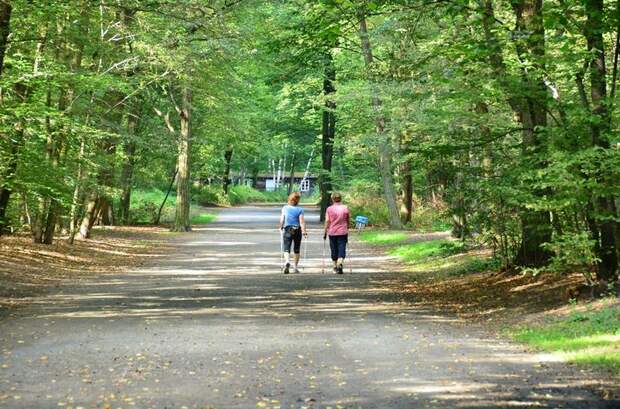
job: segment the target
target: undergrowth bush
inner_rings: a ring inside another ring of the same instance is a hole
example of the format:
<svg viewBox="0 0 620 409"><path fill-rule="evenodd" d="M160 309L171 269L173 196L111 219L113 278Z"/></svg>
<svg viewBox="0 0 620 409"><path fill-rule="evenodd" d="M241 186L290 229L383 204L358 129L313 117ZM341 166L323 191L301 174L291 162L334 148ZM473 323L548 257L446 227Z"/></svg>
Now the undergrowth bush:
<svg viewBox="0 0 620 409"><path fill-rule="evenodd" d="M165 197L165 192L158 189L142 190L138 189L133 191L131 196L130 215L129 220L130 224L137 224L152 223L155 221L159 208ZM176 202L176 198L171 192L162 211L161 222L166 222L173 219L174 213L174 209Z"/></svg>
<svg viewBox="0 0 620 409"><path fill-rule="evenodd" d="M343 200L348 206L351 212L352 218L361 215L367 216L371 225L385 225L389 224L389 213L386 202L381 195L380 188L374 183L361 180L357 180L350 185L344 194Z"/></svg>
<svg viewBox="0 0 620 409"><path fill-rule="evenodd" d="M223 190L220 186L212 185L208 185L200 188L196 190L193 194L193 198L196 203L203 206L228 206L231 204L228 196L224 194Z"/></svg>
<svg viewBox="0 0 620 409"><path fill-rule="evenodd" d="M200 205L205 206L229 206L240 205L250 203L285 203L288 195L287 190L283 189L271 192L260 191L248 186L242 185L230 185L228 194L224 193L222 187L218 185L207 185L196 190L193 194L194 201Z"/></svg>
<svg viewBox="0 0 620 409"><path fill-rule="evenodd" d="M448 218L445 207L442 203L432 204L424 203L420 200L416 198L413 203L412 220L406 225L416 231L422 232L443 231L449 230L452 226Z"/></svg>
<svg viewBox="0 0 620 409"><path fill-rule="evenodd" d="M352 217L359 215L363 215L369 217L370 225L383 226L388 225L390 220L389 213L386 202L379 187L373 183L362 181L356 181L346 190L344 199L351 211ZM451 224L447 216L445 210L441 204L433 205L427 204L416 198L413 204L412 221L405 226L419 232L443 231L451 229ZM404 206L401 210L401 215L404 219Z"/></svg>

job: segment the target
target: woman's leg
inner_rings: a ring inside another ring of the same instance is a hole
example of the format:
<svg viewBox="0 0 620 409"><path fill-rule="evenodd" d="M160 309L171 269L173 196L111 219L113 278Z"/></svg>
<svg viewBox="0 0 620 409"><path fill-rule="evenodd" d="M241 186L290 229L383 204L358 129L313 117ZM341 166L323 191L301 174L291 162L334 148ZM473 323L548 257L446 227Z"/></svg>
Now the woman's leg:
<svg viewBox="0 0 620 409"><path fill-rule="evenodd" d="M301 230L302 229L298 228L295 233L293 237L294 249L294 261L295 269L297 269L299 263L300 257L301 247L302 235Z"/></svg>
<svg viewBox="0 0 620 409"><path fill-rule="evenodd" d="M283 249L284 257L285 269L285 273L289 273L288 272L287 270L290 265L290 251L293 238L290 232L290 229L286 228L285 229L283 233Z"/></svg>
<svg viewBox="0 0 620 409"><path fill-rule="evenodd" d="M333 266L334 270L335 270L337 266L338 252L337 240L337 236L329 236L331 258L333 262Z"/></svg>
<svg viewBox="0 0 620 409"><path fill-rule="evenodd" d="M342 270L345 257L346 257L346 246L348 238L348 236L346 235L340 235L342 236L337 236L337 265L339 270Z"/></svg>
<svg viewBox="0 0 620 409"><path fill-rule="evenodd" d="M342 259L343 262L346 257L346 249L348 241L348 235L344 235L339 237L338 250L338 258Z"/></svg>

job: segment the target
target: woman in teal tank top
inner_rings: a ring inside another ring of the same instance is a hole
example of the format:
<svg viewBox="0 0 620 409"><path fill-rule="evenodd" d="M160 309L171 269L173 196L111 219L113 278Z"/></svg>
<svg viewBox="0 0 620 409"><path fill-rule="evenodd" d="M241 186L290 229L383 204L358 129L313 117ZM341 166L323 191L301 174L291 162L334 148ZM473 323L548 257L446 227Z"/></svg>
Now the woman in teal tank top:
<svg viewBox="0 0 620 409"><path fill-rule="evenodd" d="M301 196L299 192L294 192L289 195L287 204L282 209L279 224L279 229L282 230L283 240L282 250L284 255L284 263L283 270L284 274L289 274L291 265L290 262L290 253L291 245L293 245L294 257L294 273L299 273L298 265L299 265L302 236L307 237L303 208L299 204Z"/></svg>

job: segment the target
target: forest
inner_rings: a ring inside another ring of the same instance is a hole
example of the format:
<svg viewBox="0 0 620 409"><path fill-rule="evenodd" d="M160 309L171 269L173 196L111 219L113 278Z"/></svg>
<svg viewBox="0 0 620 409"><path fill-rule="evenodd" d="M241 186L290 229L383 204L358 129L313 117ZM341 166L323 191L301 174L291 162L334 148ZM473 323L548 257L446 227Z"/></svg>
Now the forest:
<svg viewBox="0 0 620 409"><path fill-rule="evenodd" d="M89 239L95 226L161 222L162 198L171 189L168 221L173 231L191 230L190 204L231 205L246 200L282 201L294 186L285 186L268 196L252 188L259 174L284 174L307 171L318 176L318 193L308 198L326 209L331 191L341 191L355 213L369 216L372 224L413 231L430 223L450 228L454 238L491 249L501 268L532 272L582 272L590 285L611 286L618 282L620 243L620 121L617 90L620 43L620 2L597 0L221 0L0 0L0 235L29 233L36 244ZM150 192L158 192L151 201L143 198Z"/></svg>

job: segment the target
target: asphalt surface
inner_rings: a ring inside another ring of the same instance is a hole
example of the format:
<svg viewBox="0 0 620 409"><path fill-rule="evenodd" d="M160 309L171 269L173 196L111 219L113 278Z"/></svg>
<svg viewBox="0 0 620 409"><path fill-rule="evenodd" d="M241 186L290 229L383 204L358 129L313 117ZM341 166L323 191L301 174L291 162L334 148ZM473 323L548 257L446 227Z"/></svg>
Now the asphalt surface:
<svg viewBox="0 0 620 409"><path fill-rule="evenodd" d="M459 320L397 302L378 282L394 276L381 268L390 265L352 240L352 274L322 274L322 240L317 216L309 211L307 217L313 224L301 275L280 275L279 236L275 228L279 211L275 208L243 207L223 211L216 222L175 238L172 252L162 258L155 258L140 269L66 285L0 321L0 407L5 408L463 408L493 409L523 407L599 409L620 407L619 403L600 399L587 384L592 376L543 356L525 352L523 348Z"/></svg>

